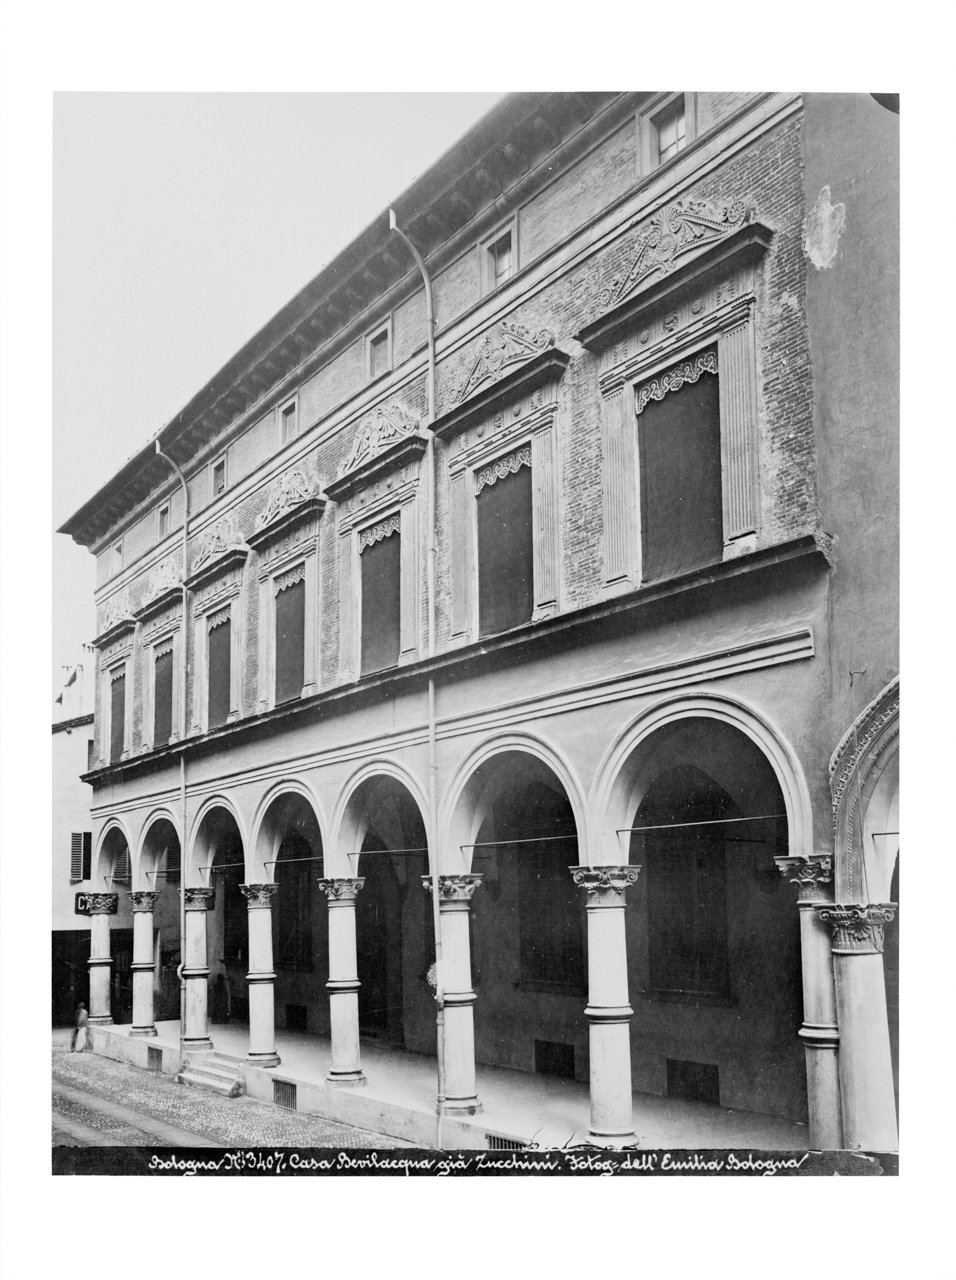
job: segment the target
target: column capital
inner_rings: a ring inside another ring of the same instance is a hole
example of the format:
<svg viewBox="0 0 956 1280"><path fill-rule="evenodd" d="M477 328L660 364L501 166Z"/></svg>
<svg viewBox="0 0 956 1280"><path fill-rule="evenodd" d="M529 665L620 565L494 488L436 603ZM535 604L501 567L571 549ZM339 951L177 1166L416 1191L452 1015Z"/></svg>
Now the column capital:
<svg viewBox="0 0 956 1280"><path fill-rule="evenodd" d="M211 886L194 886L184 888L185 911L205 911L215 909L215 888Z"/></svg>
<svg viewBox="0 0 956 1280"><path fill-rule="evenodd" d="M439 875L439 907L461 903L469 904L482 880L481 874L450 874L448 875ZM423 874L422 879L423 890L430 894L433 887L433 877Z"/></svg>
<svg viewBox="0 0 956 1280"><path fill-rule="evenodd" d="M279 886L275 883L267 884L251 884L238 886L248 902L250 910L271 908L271 901Z"/></svg>
<svg viewBox="0 0 956 1280"><path fill-rule="evenodd" d="M833 934L832 948L833 954L879 954L883 952L884 926L895 918L896 903L870 904L823 903L816 906L820 919L829 925Z"/></svg>
<svg viewBox="0 0 956 1280"><path fill-rule="evenodd" d="M831 855L813 855L809 857L780 856L774 859L778 870L782 876L789 879L790 883L798 886L798 901L828 902L832 900L833 868L833 859Z"/></svg>
<svg viewBox="0 0 956 1280"><path fill-rule="evenodd" d="M625 902L625 890L637 882L640 870L639 866L604 865L592 867L568 867L576 886L584 888L587 896L586 902L587 908L604 907L623 907Z"/></svg>
<svg viewBox="0 0 956 1280"><path fill-rule="evenodd" d="M158 891L142 890L137 891L129 891L128 896L133 912L152 913L154 909L156 901L159 895Z"/></svg>
<svg viewBox="0 0 956 1280"><path fill-rule="evenodd" d="M117 915L119 895L114 893L90 893L88 897L90 915L102 914L109 915Z"/></svg>
<svg viewBox="0 0 956 1280"><path fill-rule="evenodd" d="M328 897L330 906L337 905L345 905L354 901L365 882L364 876L354 878L338 878L320 879L316 882L321 891Z"/></svg>

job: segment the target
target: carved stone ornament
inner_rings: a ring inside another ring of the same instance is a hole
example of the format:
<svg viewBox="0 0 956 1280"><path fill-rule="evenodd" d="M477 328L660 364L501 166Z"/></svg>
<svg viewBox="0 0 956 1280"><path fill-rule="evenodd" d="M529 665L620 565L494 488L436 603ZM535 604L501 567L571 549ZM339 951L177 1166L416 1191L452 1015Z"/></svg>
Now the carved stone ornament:
<svg viewBox="0 0 956 1280"><path fill-rule="evenodd" d="M597 867L569 867L575 885L585 888L588 906L615 907L624 905L626 889L637 882L640 870L639 866L616 866L610 865Z"/></svg>
<svg viewBox="0 0 956 1280"><path fill-rule="evenodd" d="M144 605L148 605L168 592L181 587L182 583L181 575L174 560L166 560L152 574L143 601Z"/></svg>
<svg viewBox="0 0 956 1280"><path fill-rule="evenodd" d="M379 406L362 421L350 452L338 470L338 478L343 477L374 458L396 443L417 433L420 425L419 419L400 403L394 402L386 406Z"/></svg>
<svg viewBox="0 0 956 1280"><path fill-rule="evenodd" d="M496 329L485 335L467 374L454 394L453 403L459 404L486 382L495 382L509 367L523 362L553 346L555 342L555 335L545 328L533 334L527 327L503 321Z"/></svg>
<svg viewBox="0 0 956 1280"><path fill-rule="evenodd" d="M401 533L401 512L396 512L385 519L361 531L359 538L359 553L363 551L395 533Z"/></svg>
<svg viewBox="0 0 956 1280"><path fill-rule="evenodd" d="M475 495L480 494L483 488L510 474L515 474L523 466L532 467L532 453L531 446L527 445L483 467L475 473Z"/></svg>
<svg viewBox="0 0 956 1280"><path fill-rule="evenodd" d="M156 901L159 895L157 891L141 890L139 891L132 891L128 893L129 899L133 912L153 912Z"/></svg>
<svg viewBox="0 0 956 1280"><path fill-rule="evenodd" d="M261 530L303 502L307 501L314 496L315 486L300 469L291 469L282 475L270 491L266 507L255 520L255 530Z"/></svg>
<svg viewBox="0 0 956 1280"><path fill-rule="evenodd" d="M122 623L133 621L130 612L128 597L126 593L118 593L110 598L106 603L101 632L105 635Z"/></svg>
<svg viewBox="0 0 956 1280"><path fill-rule="evenodd" d="M271 907L271 900L279 888L278 884L271 883L267 884L240 885L240 890L247 899L250 909L262 909Z"/></svg>
<svg viewBox="0 0 956 1280"><path fill-rule="evenodd" d="M482 879L480 874L439 875L439 902L470 902ZM433 886L433 880L431 876L423 875L422 880L423 889L430 894Z"/></svg>
<svg viewBox="0 0 956 1280"><path fill-rule="evenodd" d="M91 915L103 914L108 915L116 915L118 910L118 894L112 893L90 893L87 899L89 910Z"/></svg>
<svg viewBox="0 0 956 1280"><path fill-rule="evenodd" d="M318 887L330 899L330 905L337 902L344 903L354 901L365 882L364 877L359 878L341 878L321 879L317 881Z"/></svg>
<svg viewBox="0 0 956 1280"><path fill-rule="evenodd" d="M783 877L789 877L789 882L799 887L798 901L826 901L829 897L834 876L833 869L833 857L826 855L817 855L809 858L793 857L778 857L774 859L778 870Z"/></svg>
<svg viewBox="0 0 956 1280"><path fill-rule="evenodd" d="M832 949L834 953L855 954L882 954L884 943L884 926L895 918L897 904L873 904L861 905L840 903L818 906L817 910L821 920L830 926L833 936Z"/></svg>
<svg viewBox="0 0 956 1280"><path fill-rule="evenodd" d="M650 400L662 401L667 393L679 390L685 384L696 383L703 373L718 374L718 359L716 350L709 350L700 353L691 359L682 362L658 376L642 384L638 389L636 395L636 413L640 413Z"/></svg>
<svg viewBox="0 0 956 1280"><path fill-rule="evenodd" d="M215 905L215 888L210 886L196 886L192 887L186 887L184 891L185 907L186 911L204 911L213 909Z"/></svg>
<svg viewBox="0 0 956 1280"><path fill-rule="evenodd" d="M644 230L639 234L630 264L625 271L611 280L602 293L601 306L608 309L620 302L651 276L663 277L670 273L691 253L725 237L754 217L755 209L749 200L738 199L725 203L688 199L677 201L654 214Z"/></svg>
<svg viewBox="0 0 956 1280"><path fill-rule="evenodd" d="M210 631L221 625L231 622L231 605L227 605L226 607L219 610L209 616L207 622L207 626Z"/></svg>
<svg viewBox="0 0 956 1280"><path fill-rule="evenodd" d="M194 573L208 563L234 549L246 547L236 528L234 518L230 516L224 516L206 535L197 554L193 560L191 568Z"/></svg>
<svg viewBox="0 0 956 1280"><path fill-rule="evenodd" d="M301 563L288 570L276 576L274 580L274 592L277 594L301 581L304 581L305 575L305 567L304 563Z"/></svg>

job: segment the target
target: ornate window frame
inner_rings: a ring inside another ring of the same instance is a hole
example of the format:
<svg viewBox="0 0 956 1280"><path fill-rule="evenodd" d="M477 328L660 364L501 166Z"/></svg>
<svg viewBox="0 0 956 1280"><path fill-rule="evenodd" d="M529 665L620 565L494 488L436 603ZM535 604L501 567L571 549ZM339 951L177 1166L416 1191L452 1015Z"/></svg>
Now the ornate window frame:
<svg viewBox="0 0 956 1280"><path fill-rule="evenodd" d="M99 747L98 762L102 768L114 762L110 759L112 724L111 686L114 678L121 673L126 677L124 704L124 744L119 761L128 759L132 751L133 659L137 623L129 608L125 593L120 596L115 595L107 601L104 614L103 631L92 641L98 656L98 694L99 714L97 718Z"/></svg>
<svg viewBox="0 0 956 1280"><path fill-rule="evenodd" d="M243 629L242 592L243 568L251 549L238 535L232 518L226 515L208 531L185 584L191 593L191 609L193 628L193 647L195 666L192 696L191 720L192 732L205 734L208 730L208 638L210 620L225 610L229 610L230 630L230 707L226 723L232 723L241 717Z"/></svg>
<svg viewBox="0 0 956 1280"><path fill-rule="evenodd" d="M173 656L172 701L173 699L169 744L179 741L184 734L180 721L181 694L182 584L175 561L166 561L153 574L144 601L134 612L133 616L140 625L139 649L143 696L143 710L140 749L144 753L153 750L152 739L154 724L155 690L155 661L158 649L171 641Z"/></svg>

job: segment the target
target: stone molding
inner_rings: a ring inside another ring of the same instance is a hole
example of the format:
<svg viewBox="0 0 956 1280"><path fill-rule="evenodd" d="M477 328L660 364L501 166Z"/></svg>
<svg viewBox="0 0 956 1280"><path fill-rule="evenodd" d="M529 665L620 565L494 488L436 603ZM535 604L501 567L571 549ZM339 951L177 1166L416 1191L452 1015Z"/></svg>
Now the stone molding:
<svg viewBox="0 0 956 1280"><path fill-rule="evenodd" d="M286 589L305 579L305 563L301 562L292 568L275 576L273 580L273 592L277 595Z"/></svg>
<svg viewBox="0 0 956 1280"><path fill-rule="evenodd" d="M329 900L329 905L343 905L354 902L365 883L364 876L354 878L337 878L321 879L317 881L318 886Z"/></svg>
<svg viewBox="0 0 956 1280"><path fill-rule="evenodd" d="M246 545L236 529L234 517L228 515L222 517L206 534L191 564L191 574L195 574L209 563L232 551L247 550Z"/></svg>
<svg viewBox="0 0 956 1280"><path fill-rule="evenodd" d="M896 917L896 903L872 904L822 904L816 908L822 921L831 927L833 937L832 950L834 954L882 954L884 945L884 927Z"/></svg>
<svg viewBox="0 0 956 1280"><path fill-rule="evenodd" d="M447 903L470 903L482 880L482 874L451 874L447 875L439 875L439 907ZM424 874L421 878L423 889L430 894L433 887L433 877Z"/></svg>
<svg viewBox="0 0 956 1280"><path fill-rule="evenodd" d="M159 895L158 891L140 890L128 892L128 896L133 912L142 913L152 913ZM152 968L152 962L148 967Z"/></svg>
<svg viewBox="0 0 956 1280"><path fill-rule="evenodd" d="M100 914L111 915L117 914L119 894L114 893L92 893L88 895L89 914L94 915Z"/></svg>
<svg viewBox="0 0 956 1280"><path fill-rule="evenodd" d="M543 328L535 334L525 326L503 320L495 329L485 335L480 344L476 355L465 376L456 388L452 400L453 405L459 405L486 382L496 382L512 366L523 363L555 345L555 336L550 330Z"/></svg>
<svg viewBox="0 0 956 1280"><path fill-rule="evenodd" d="M402 511L397 511L369 527L362 529L359 535L358 548L360 554L370 547L397 532L401 533Z"/></svg>
<svg viewBox="0 0 956 1280"><path fill-rule="evenodd" d="M625 890L637 882L640 870L640 866L620 866L608 865L596 867L568 867L575 886L586 889L586 903L588 908L601 907L623 907L625 903Z"/></svg>
<svg viewBox="0 0 956 1280"><path fill-rule="evenodd" d="M240 885L240 890L247 899L250 910L271 908L271 900L279 888L278 884L272 883L268 884L262 884Z"/></svg>
<svg viewBox="0 0 956 1280"><path fill-rule="evenodd" d="M516 474L522 466L532 467L532 446L529 444L514 451L475 471L474 476L474 487L476 497L480 494L483 488L493 485L500 479L512 474Z"/></svg>
<svg viewBox="0 0 956 1280"><path fill-rule="evenodd" d="M109 599L105 608L102 630L91 643L96 648L102 651L122 636L132 633L136 626L136 620L130 610L128 595L124 593L118 593Z"/></svg>
<svg viewBox="0 0 956 1280"><path fill-rule="evenodd" d="M338 468L337 479L341 479L368 463L394 445L417 435L420 427L420 420L403 404L396 401L384 406L377 406L361 423L350 452Z"/></svg>
<svg viewBox="0 0 956 1280"><path fill-rule="evenodd" d="M259 532L283 515L314 496L315 486L313 482L309 481L301 469L293 468L280 476L269 492L266 508L255 519L255 530Z"/></svg>
<svg viewBox="0 0 956 1280"><path fill-rule="evenodd" d="M185 905L185 911L204 911L213 909L215 905L215 888L210 886L185 887L184 893Z"/></svg>
<svg viewBox="0 0 956 1280"><path fill-rule="evenodd" d="M828 855L816 855L810 858L783 856L773 859L781 876L789 877L789 882L799 887L798 901L829 901L833 892L832 888L834 876L833 867L833 858Z"/></svg>
<svg viewBox="0 0 956 1280"><path fill-rule="evenodd" d="M704 373L718 374L718 355L715 348L698 354L691 359L683 361L662 374L649 380L638 387L635 399L635 411L639 415L650 400L662 401L667 393L678 390L687 383L696 383Z"/></svg>

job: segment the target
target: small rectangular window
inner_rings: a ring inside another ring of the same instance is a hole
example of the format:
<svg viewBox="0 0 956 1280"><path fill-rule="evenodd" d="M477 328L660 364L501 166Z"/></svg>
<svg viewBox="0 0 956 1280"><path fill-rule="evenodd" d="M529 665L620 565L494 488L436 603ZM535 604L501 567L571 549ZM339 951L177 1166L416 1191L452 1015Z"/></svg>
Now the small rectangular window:
<svg viewBox="0 0 956 1280"><path fill-rule="evenodd" d="M111 682L110 715L110 759L111 763L119 760L125 747L125 669L118 673L114 673Z"/></svg>
<svg viewBox="0 0 956 1280"><path fill-rule="evenodd" d="M170 511L169 505L167 504L159 508L158 524L159 522L159 536L160 540L165 539L169 533Z"/></svg>
<svg viewBox="0 0 956 1280"><path fill-rule="evenodd" d="M512 235L510 229L492 244L488 251L491 259L490 268L493 287L498 287L513 275Z"/></svg>
<svg viewBox="0 0 956 1280"><path fill-rule="evenodd" d="M662 164L684 149L686 142L686 116L684 99L682 95L654 119L657 138L657 163Z"/></svg>
<svg viewBox="0 0 956 1280"><path fill-rule="evenodd" d="M87 771L91 771L95 766L96 761L95 752L95 740L92 738L87 741Z"/></svg>
<svg viewBox="0 0 956 1280"><path fill-rule="evenodd" d="M231 669L231 619L227 612L210 619L207 646L208 685L208 711L207 722L210 729L225 724L230 711Z"/></svg>
<svg viewBox="0 0 956 1280"><path fill-rule="evenodd" d="M212 475L212 486L213 498L224 492L226 487L226 459L223 457L213 464Z"/></svg>
<svg viewBox="0 0 956 1280"><path fill-rule="evenodd" d="M296 580L280 588L275 596L275 700L278 704L301 696L304 680L305 600L305 583L301 576Z"/></svg>
<svg viewBox="0 0 956 1280"><path fill-rule="evenodd" d="M533 611L533 592L532 474L530 465L518 465L516 470L499 476L492 466L486 470L493 475L492 482L483 484L477 496L479 628L481 636L493 634L530 621Z"/></svg>
<svg viewBox="0 0 956 1280"><path fill-rule="evenodd" d="M154 706L153 747L165 746L169 742L172 726L173 682L173 653L171 642L163 651L156 654L154 666Z"/></svg>
<svg viewBox="0 0 956 1280"><path fill-rule="evenodd" d="M371 541L363 548L361 558L361 672L365 674L397 666L400 648L401 578L401 534L396 528L377 541Z"/></svg>
<svg viewBox="0 0 956 1280"><path fill-rule="evenodd" d="M390 366L389 353L389 334L387 328L371 336L368 341L368 370L369 378L373 380L387 372Z"/></svg>
<svg viewBox="0 0 956 1280"><path fill-rule="evenodd" d="M297 409L294 401L282 408L280 415L281 429L281 443L285 444L292 440L297 433Z"/></svg>

